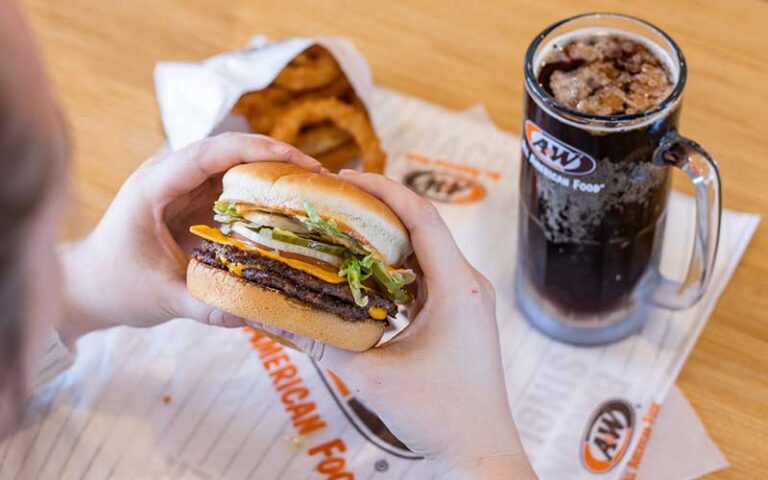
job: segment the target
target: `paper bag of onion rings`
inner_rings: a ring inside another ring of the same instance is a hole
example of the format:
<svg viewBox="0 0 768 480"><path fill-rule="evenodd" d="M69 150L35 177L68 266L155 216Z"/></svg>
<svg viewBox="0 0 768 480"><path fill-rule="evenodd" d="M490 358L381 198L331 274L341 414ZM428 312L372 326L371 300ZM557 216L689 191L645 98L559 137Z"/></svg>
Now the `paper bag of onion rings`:
<svg viewBox="0 0 768 480"><path fill-rule="evenodd" d="M386 159L373 125L368 107L372 92L370 69L361 54L347 40L336 38L296 38L272 43L260 36L252 40L248 48L215 56L198 63L164 62L155 67L155 81L163 124L172 150L202 138L225 131L244 131L268 135L294 145L319 160L333 172L341 168L354 168L383 173Z"/></svg>

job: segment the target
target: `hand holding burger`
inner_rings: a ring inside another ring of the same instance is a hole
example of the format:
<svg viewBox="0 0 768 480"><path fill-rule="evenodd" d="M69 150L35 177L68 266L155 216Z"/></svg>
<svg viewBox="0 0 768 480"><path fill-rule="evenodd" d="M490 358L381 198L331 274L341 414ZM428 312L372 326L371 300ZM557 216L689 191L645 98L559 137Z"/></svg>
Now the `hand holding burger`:
<svg viewBox="0 0 768 480"><path fill-rule="evenodd" d="M118 325L141 327L154 326L176 317L185 317L213 325L234 327L243 325L242 319L195 300L187 290L185 279L189 251L200 242L198 238L188 233L189 225L209 218L211 205L221 192L221 175L238 164L266 161L292 163L314 171L321 171L321 165L295 148L264 136L229 133L196 142L180 150L148 159L126 180L95 229L83 239L63 245L60 254L67 297L67 310L64 323L58 326L61 336L70 343L80 336L91 331Z"/></svg>
<svg viewBox="0 0 768 480"><path fill-rule="evenodd" d="M218 229L204 224L192 226L190 232L204 239L202 247L196 250L187 271L187 283L193 297L227 312L347 350L363 351L372 347L380 340L387 324L387 318L397 315L399 305L410 304L413 299L406 287L416 279L413 271L401 267L412 251L407 231L395 214L379 199L335 176L313 172L293 164L274 162L259 162L235 167L224 175L222 193L214 208Z"/></svg>
<svg viewBox="0 0 768 480"><path fill-rule="evenodd" d="M343 170L338 178L367 192L388 205L406 227L421 271L419 293L409 312L410 326L391 343L360 353L353 353L287 332L272 331L303 350L309 352L326 367L340 376L382 419L395 435L413 450L437 461L440 479L536 479L523 450L510 412L503 374L495 314L495 295L492 285L467 262L456 245L445 223L430 203L402 185L378 175Z"/></svg>
<svg viewBox="0 0 768 480"><path fill-rule="evenodd" d="M265 216L254 208L238 210L237 203L258 204L259 196L226 196L215 207L226 236L247 246L246 240L267 253L259 265L270 265L287 277L305 280L310 273L293 266L314 265L308 251L282 252L276 264L267 262L279 244L262 239L272 230L272 240L302 246L314 240L313 250L344 259L331 282L319 283L316 274L296 296L289 296L273 287L248 280L253 251L236 252L228 242L200 247L190 267L187 252L200 243L199 235L189 234L189 225L211 223L211 208L221 194L222 174L236 165L277 160L319 173L320 165L291 147L261 136L229 134L201 141L182 150L148 160L127 180L94 231L86 238L61 248L68 312L59 333L70 342L88 331L119 325L149 327L181 315L214 325L241 326L242 318L195 299L186 288L185 269L201 280L200 295L221 282L222 298L248 308L241 315L269 313L268 308L246 300L271 295L276 310L295 323L317 317L329 340L352 341L352 349L364 349L376 342L384 325L379 307L389 317L394 311L392 304L407 304L413 293L410 274L400 264L413 247L423 274L418 296L411 305L411 326L392 344L359 353L324 345L321 362L339 374L382 418L398 437L413 449L437 461L443 478L535 478L521 448L507 403L495 322L493 290L487 281L465 261L435 209L429 203L401 185L377 175L347 173L338 177L371 195L361 203L357 193L337 205L330 201L334 196L302 198L302 202L280 201L296 210ZM323 344L287 332L288 339L305 348ZM360 243L339 244L336 229ZM288 290L290 284L277 276L261 275L261 279L272 279ZM386 275L375 276L374 263L386 267ZM390 208L371 207L373 196ZM325 257L317 266L339 262ZM244 224L260 238L244 231L237 223ZM245 174L233 184L250 182ZM323 297L310 295L318 290L327 290ZM303 262L289 266L286 259ZM212 234L195 228L196 233Z"/></svg>

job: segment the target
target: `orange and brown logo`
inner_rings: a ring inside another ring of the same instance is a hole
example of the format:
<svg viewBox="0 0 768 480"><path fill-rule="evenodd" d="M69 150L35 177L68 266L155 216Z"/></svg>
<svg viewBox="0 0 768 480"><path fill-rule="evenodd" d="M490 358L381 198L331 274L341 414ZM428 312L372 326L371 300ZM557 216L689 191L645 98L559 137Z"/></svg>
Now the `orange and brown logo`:
<svg viewBox="0 0 768 480"><path fill-rule="evenodd" d="M581 457L584 467L588 470L595 473L605 473L612 469L623 457L631 441L634 427L634 414L632 406L624 400L614 399L605 402L598 406L587 425L582 442Z"/></svg>
<svg viewBox="0 0 768 480"><path fill-rule="evenodd" d="M483 169L446 160L414 154L410 154L405 158L413 163L422 165L426 168L417 168L407 173L403 179L403 183L418 194L435 201L446 203L461 204L475 202L483 199L486 194L486 190L480 178L496 181L502 176L499 172Z"/></svg>
<svg viewBox="0 0 768 480"><path fill-rule="evenodd" d="M597 164L591 156L557 139L543 130L538 125L526 119L524 127L525 138L533 154L545 165L551 169L566 174L578 176L590 174L596 169Z"/></svg>
<svg viewBox="0 0 768 480"><path fill-rule="evenodd" d="M485 195L485 190L483 186L471 179L452 172L432 170L416 170L407 174L404 179L404 183L415 192L432 200L449 203L468 203L482 199Z"/></svg>

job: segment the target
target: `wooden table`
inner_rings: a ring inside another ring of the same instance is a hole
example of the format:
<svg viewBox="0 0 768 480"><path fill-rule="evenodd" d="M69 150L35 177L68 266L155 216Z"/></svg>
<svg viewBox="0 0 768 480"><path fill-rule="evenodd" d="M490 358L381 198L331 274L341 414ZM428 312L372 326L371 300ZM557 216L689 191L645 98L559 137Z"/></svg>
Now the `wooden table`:
<svg viewBox="0 0 768 480"><path fill-rule="evenodd" d="M768 47L768 3L755 0L645 1L641 2L493 0L456 2L432 0L390 1L228 1L202 0L170 1L24 0L23 5L40 42L51 77L70 122L75 145L73 202L65 226L64 237L83 235L94 225L125 177L164 141L154 94L152 71L157 60L194 60L243 45L255 31L278 37L312 34L342 35L352 39L370 61L376 82L457 109L477 103L485 104L500 127L517 132L521 123L522 57L529 40L547 25L563 17L586 11L615 10L643 17L669 32L685 51L690 67L682 131L704 144L719 161L725 185L724 207L768 213L768 114L768 82L765 64ZM761 478L768 461L768 227L763 223L678 380L733 467L710 478L734 479Z"/></svg>

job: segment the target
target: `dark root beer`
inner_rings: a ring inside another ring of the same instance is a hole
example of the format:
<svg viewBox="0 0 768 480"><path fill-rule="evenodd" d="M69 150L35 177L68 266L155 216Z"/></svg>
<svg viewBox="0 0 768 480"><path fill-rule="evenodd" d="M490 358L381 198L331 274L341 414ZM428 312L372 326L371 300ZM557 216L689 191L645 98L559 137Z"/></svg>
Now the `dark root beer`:
<svg viewBox="0 0 768 480"><path fill-rule="evenodd" d="M529 94L526 99L526 138L524 154L530 160L524 163L521 180L522 210L521 214L520 261L530 287L542 302L551 303L574 319L591 318L619 309L626 303L655 253L657 230L662 229L670 171L652 164L653 154L661 137L677 124L678 108L656 122L625 131L607 132L575 127L547 113ZM576 111L599 116L641 113L652 110L669 95L673 81L666 61L640 40L618 34L603 35L586 33L579 36L554 41L540 64L537 80L543 89L556 101ZM535 135L536 129L547 135ZM578 161L576 151L583 157Z"/></svg>
<svg viewBox="0 0 768 480"><path fill-rule="evenodd" d="M519 304L531 323L546 334L568 342L584 344L606 343L633 333L648 318L652 307L686 308L696 302L704 290L714 260L719 224L719 179L714 161L695 143L677 134L681 96L686 74L682 53L668 36L650 24L628 16L599 13L572 17L549 27L534 39L527 52L520 192L517 288ZM702 273L688 275L683 283L662 276L658 270L670 182L670 166L681 168L696 182L702 196L697 196L698 220L697 243L692 262ZM704 176L684 166L694 160Z"/></svg>

